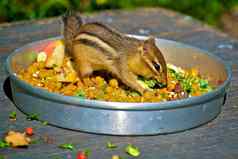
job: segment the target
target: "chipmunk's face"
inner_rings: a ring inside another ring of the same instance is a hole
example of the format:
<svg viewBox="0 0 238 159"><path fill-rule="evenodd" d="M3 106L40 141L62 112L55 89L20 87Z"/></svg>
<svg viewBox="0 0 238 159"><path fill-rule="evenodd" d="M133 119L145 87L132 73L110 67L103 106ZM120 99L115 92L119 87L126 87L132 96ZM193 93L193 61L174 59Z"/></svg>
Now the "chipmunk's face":
<svg viewBox="0 0 238 159"><path fill-rule="evenodd" d="M144 41L143 46L141 50L141 56L144 62L147 66L146 68L145 75L146 77L151 78L151 77L155 78L159 81L165 84L167 84L167 70L166 63L164 57L161 52L158 48L155 43L155 39L151 38L148 38L150 39Z"/></svg>

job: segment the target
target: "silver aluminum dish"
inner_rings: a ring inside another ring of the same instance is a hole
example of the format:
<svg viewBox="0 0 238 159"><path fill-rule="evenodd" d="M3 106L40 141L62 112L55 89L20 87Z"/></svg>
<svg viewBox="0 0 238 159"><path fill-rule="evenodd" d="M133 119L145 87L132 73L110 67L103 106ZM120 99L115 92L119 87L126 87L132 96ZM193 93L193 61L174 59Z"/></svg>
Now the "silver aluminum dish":
<svg viewBox="0 0 238 159"><path fill-rule="evenodd" d="M18 108L27 114L35 113L38 114L40 119L48 122L53 125L65 128L86 132L102 134L119 135L146 135L170 133L181 131L196 127L205 123L213 119L220 113L222 105L224 104L227 90L231 80L231 67L218 58L208 52L180 43L163 39L157 39L157 45L163 53L167 62L174 64L183 68L189 68L194 67L198 68L202 75L213 77L224 82L217 88L211 92L197 97L190 97L186 99L165 102L153 103L132 103L110 102L94 100L82 99L70 96L65 96L34 87L18 78L16 74L17 70L27 67L34 59L32 55L32 50L39 51L50 41L63 38L57 36L56 38L48 39L31 43L17 49L7 58L6 65L6 69L10 76L13 99ZM141 39L147 38L142 36L129 35Z"/></svg>

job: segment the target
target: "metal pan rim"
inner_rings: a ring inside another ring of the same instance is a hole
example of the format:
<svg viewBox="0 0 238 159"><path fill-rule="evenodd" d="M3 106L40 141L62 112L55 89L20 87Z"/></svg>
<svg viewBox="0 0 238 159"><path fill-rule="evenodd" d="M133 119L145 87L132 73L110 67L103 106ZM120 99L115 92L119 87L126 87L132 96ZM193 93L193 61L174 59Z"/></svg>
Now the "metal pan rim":
<svg viewBox="0 0 238 159"><path fill-rule="evenodd" d="M136 110L140 111L147 110L158 110L175 109L179 108L192 106L200 103L204 103L209 100L215 98L221 94L226 91L231 80L232 76L232 72L231 65L223 61L223 60L207 51L185 44L178 42L170 40L156 38L157 41L173 43L174 44L183 47L185 47L197 50L206 54L215 60L224 65L227 73L227 79L219 87L212 91L200 96L183 99L172 101L168 101L153 103L139 103L117 102L111 102L85 99L81 99L77 97L69 96L65 96L60 94L54 93L49 92L41 88L35 87L18 78L16 74L13 71L11 67L11 59L22 50L28 47L44 41L54 40L58 39L62 39L62 35L58 37L56 37L38 41L27 44L17 49L7 57L6 63L6 70L12 80L13 80L29 92L39 97L51 100L62 103L69 104L69 106L77 106L88 107L96 109L100 109L123 110ZM127 36L132 36L136 38L143 39L147 38L146 36L132 35Z"/></svg>

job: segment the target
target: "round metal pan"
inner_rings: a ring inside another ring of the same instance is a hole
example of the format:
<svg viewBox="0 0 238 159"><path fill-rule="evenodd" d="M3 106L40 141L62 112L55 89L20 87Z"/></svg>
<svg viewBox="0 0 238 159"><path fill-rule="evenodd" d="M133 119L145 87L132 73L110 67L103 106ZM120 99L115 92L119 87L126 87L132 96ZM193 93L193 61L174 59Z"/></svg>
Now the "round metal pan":
<svg viewBox="0 0 238 159"><path fill-rule="evenodd" d="M40 119L47 121L51 124L60 127L92 133L118 135L147 135L167 133L177 132L196 127L213 119L219 114L224 103L227 89L231 80L231 67L218 58L205 51L180 43L168 40L160 39L156 39L156 43L164 55L167 62L185 68L189 68L194 67L198 68L202 75L211 77L215 80L225 81L213 91L198 97L192 97L185 99L173 101L154 103L132 103L110 102L94 100L80 99L76 97L65 96L34 87L19 79L16 74L17 70L27 67L34 60L33 51L39 51L50 41L63 38L58 37L49 39L31 43L15 50L7 59L6 64L6 69L10 76L11 86L13 95L13 99L18 108L27 114L35 113L38 114ZM129 35L141 39L147 38L141 36Z"/></svg>

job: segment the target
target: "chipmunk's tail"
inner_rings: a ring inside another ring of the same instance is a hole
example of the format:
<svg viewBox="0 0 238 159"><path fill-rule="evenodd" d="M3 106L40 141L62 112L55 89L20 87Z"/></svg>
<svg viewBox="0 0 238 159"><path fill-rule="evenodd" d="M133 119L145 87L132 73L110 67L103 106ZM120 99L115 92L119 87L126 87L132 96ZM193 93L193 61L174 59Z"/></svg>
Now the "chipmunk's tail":
<svg viewBox="0 0 238 159"><path fill-rule="evenodd" d="M78 14L74 11L70 10L66 12L65 15L62 16L63 26L63 30L64 40L65 44L66 52L70 54L72 51L72 46L73 38L78 34L80 27L82 24L82 20L79 14Z"/></svg>

